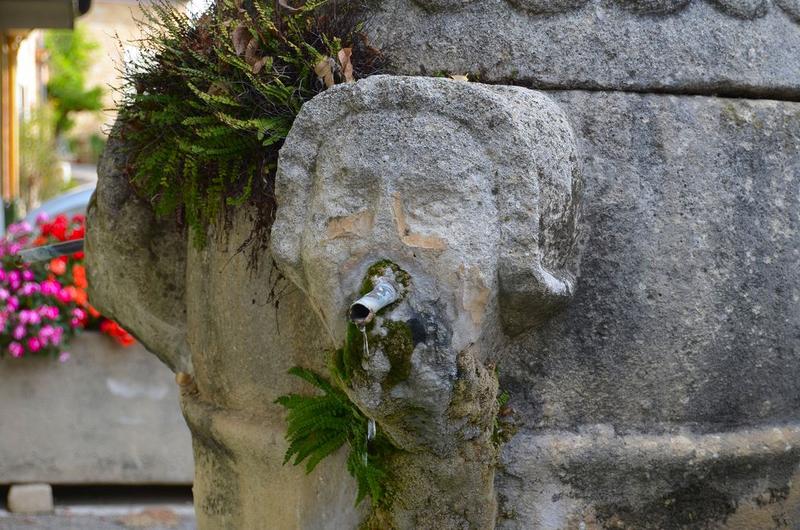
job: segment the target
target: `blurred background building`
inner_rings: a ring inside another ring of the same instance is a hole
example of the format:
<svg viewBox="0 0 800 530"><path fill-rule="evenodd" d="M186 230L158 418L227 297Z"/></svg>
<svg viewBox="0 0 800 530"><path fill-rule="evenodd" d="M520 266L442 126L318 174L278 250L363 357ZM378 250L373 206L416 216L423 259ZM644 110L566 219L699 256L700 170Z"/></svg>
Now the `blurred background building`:
<svg viewBox="0 0 800 530"><path fill-rule="evenodd" d="M90 0L0 0L0 39L2 46L0 53L0 122L2 126L2 140L0 144L0 190L4 203L12 208L23 197L23 166L31 160L30 154L26 152L24 160L21 146L27 142L31 122L47 99L48 68L45 60L44 41L42 30L46 28L73 29L76 18L88 12L91 5ZM36 131L43 135L50 131Z"/></svg>
<svg viewBox="0 0 800 530"><path fill-rule="evenodd" d="M122 81L122 71L126 63L139 57L136 42L140 32L137 22L141 17L140 0L0 0L0 26L2 85L0 92L0 119L2 123L2 147L0 151L0 182L5 222L0 224L0 229L15 219L19 219L46 200L77 186L94 183L96 177L95 166L104 146L106 136L115 116L114 107ZM198 12L208 6L208 0L173 0L177 6Z"/></svg>
<svg viewBox="0 0 800 530"><path fill-rule="evenodd" d="M179 411L176 385L169 370L139 344L124 348L93 331L78 336L68 346L72 354L69 363L36 356L16 359L0 356L0 528L105 528L119 525L146 528L192 528L190 487L193 475L190 436ZM0 236L9 224L25 219L32 221L37 212L72 214L84 210L96 182L96 165L115 115L114 109L126 62L137 59L140 11L151 0L82 0L0 0L0 214ZM48 516L23 519L2 501L16 485L35 483L55 488L55 507ZM177 7L199 11L209 4L207 0L174 0Z"/></svg>

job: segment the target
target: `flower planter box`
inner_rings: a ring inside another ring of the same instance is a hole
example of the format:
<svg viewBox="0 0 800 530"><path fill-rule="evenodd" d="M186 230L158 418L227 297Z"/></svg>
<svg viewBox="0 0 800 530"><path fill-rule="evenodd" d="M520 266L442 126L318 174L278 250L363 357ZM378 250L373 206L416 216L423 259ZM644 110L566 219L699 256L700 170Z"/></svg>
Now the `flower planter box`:
<svg viewBox="0 0 800 530"><path fill-rule="evenodd" d="M191 484L193 477L191 437L179 410L177 387L171 372L139 344L125 349L98 333L86 332L68 344L72 359L64 364L49 358L0 358L0 484L39 482L59 484Z"/></svg>

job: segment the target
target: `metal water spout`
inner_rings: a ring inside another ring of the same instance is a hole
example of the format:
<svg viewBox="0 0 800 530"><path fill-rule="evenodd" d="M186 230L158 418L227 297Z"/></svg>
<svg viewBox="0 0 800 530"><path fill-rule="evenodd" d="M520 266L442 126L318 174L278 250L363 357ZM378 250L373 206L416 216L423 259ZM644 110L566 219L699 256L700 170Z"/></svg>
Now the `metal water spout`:
<svg viewBox="0 0 800 530"><path fill-rule="evenodd" d="M398 289L391 280L382 277L377 280L372 291L354 302L350 307L348 316L351 322L357 326L362 327L372 321L376 313L387 306L397 301L399 296Z"/></svg>

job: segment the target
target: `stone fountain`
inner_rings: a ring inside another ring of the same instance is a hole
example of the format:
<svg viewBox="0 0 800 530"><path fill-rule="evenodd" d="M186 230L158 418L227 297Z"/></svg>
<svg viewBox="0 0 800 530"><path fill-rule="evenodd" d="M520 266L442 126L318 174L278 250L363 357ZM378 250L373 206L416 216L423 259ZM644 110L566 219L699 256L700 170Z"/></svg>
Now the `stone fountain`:
<svg viewBox="0 0 800 530"><path fill-rule="evenodd" d="M156 219L149 205L135 196L122 173L118 139L112 136L101 164L99 186L89 212L88 252L94 303L134 333L180 376L183 411L194 439L196 507L200 528L437 528L575 529L592 528L792 528L800 524L800 417L800 4L793 0L763 1L385 0L374 7L368 30L406 76L378 76L328 90L304 106L280 154L276 183L277 214L268 250L253 271L238 249L250 232L251 213L242 208L199 251L171 222ZM329 352L345 342L350 308L371 273L391 276L398 300L374 317L347 396L395 442L396 501L377 519L366 502L354 507L355 486L339 452L309 474L283 463L285 422L277 396L309 390L286 371L298 365L324 372ZM471 75L475 83L426 76L442 71ZM398 350L386 339L399 328L408 338ZM495 437L498 417L506 427L502 441ZM510 397L499 411L497 394Z"/></svg>

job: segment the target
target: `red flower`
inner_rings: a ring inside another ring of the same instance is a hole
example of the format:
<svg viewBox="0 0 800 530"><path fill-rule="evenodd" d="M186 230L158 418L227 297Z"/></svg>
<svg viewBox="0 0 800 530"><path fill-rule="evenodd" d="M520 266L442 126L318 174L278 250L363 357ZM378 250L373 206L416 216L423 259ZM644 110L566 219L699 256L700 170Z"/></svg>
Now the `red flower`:
<svg viewBox="0 0 800 530"><path fill-rule="evenodd" d="M135 343L135 339L114 321L106 319L100 325L100 331L109 335L120 344L125 347L130 346Z"/></svg>
<svg viewBox="0 0 800 530"><path fill-rule="evenodd" d="M71 240L83 238L85 233L85 228L83 225L76 227L69 235L67 239Z"/></svg>
<svg viewBox="0 0 800 530"><path fill-rule="evenodd" d="M68 221L65 215L62 214L56 217L56 218L49 226L45 225L43 227L43 234L45 234L45 227L47 227L47 231L50 235L54 237L60 241L66 241L66 231L68 227Z"/></svg>

